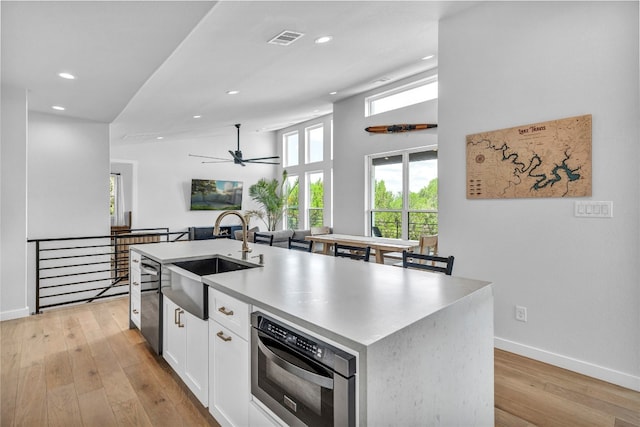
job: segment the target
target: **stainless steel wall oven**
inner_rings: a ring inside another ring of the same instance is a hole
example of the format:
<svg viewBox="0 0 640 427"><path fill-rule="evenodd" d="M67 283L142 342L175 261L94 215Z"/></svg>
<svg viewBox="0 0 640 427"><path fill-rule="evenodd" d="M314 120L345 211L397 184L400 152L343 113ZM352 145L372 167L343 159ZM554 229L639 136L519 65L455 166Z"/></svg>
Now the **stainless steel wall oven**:
<svg viewBox="0 0 640 427"><path fill-rule="evenodd" d="M295 329L260 312L254 312L251 316L252 327L251 332L251 391L254 396L290 426L355 426L356 412L355 404L356 372L356 357L316 338Z"/></svg>

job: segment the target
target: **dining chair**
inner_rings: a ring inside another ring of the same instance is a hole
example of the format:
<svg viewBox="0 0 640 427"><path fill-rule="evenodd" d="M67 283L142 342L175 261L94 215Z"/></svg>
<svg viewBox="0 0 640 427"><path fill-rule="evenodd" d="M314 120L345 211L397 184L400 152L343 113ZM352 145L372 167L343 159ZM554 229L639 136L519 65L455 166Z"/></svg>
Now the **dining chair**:
<svg viewBox="0 0 640 427"><path fill-rule="evenodd" d="M437 255L438 249L438 234L434 235L421 235L419 238L419 244L416 251L412 252L414 253L432 255ZM389 252L384 254L384 260L391 260L394 264L400 266L400 262L402 259L402 252Z"/></svg>
<svg viewBox="0 0 640 427"><path fill-rule="evenodd" d="M272 247L273 243L274 234L258 233L256 232L254 235L254 243L262 244L266 244Z"/></svg>
<svg viewBox="0 0 640 427"><path fill-rule="evenodd" d="M421 235L419 239L419 254L435 255L439 254L438 253L438 234L434 235Z"/></svg>
<svg viewBox="0 0 640 427"><path fill-rule="evenodd" d="M334 243L334 256L339 257L343 257L352 259L357 260L362 260L368 262L369 260L371 249L369 246L365 247L354 246L336 243Z"/></svg>
<svg viewBox="0 0 640 427"><path fill-rule="evenodd" d="M291 237L289 237L288 242L288 248L307 252L311 252L312 250L313 242L311 241L294 239Z"/></svg>
<svg viewBox="0 0 640 427"><path fill-rule="evenodd" d="M402 264L403 268L411 268L420 269L443 273L450 276L452 273L454 261L454 256L445 257L433 255L412 253L403 250L402 257Z"/></svg>

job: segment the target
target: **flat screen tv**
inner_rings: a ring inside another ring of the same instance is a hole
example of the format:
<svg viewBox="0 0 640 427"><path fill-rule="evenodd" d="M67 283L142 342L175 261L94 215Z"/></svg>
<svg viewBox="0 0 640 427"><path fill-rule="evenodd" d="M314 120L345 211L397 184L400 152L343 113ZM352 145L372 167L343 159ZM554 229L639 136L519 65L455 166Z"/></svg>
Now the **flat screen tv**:
<svg viewBox="0 0 640 427"><path fill-rule="evenodd" d="M243 187L241 182L236 181L216 180L192 179L191 187L190 210L241 210Z"/></svg>

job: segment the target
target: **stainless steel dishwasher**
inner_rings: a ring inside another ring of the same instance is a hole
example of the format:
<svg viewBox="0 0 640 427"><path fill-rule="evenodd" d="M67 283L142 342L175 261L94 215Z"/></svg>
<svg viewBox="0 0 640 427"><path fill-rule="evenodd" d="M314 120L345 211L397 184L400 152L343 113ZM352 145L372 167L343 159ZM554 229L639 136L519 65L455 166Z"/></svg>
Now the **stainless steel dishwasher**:
<svg viewBox="0 0 640 427"><path fill-rule="evenodd" d="M162 308L160 291L162 278L162 268L161 264L149 258L143 256L141 259L141 302L140 331L147 341L157 354L161 354L162 349L161 346L161 312Z"/></svg>

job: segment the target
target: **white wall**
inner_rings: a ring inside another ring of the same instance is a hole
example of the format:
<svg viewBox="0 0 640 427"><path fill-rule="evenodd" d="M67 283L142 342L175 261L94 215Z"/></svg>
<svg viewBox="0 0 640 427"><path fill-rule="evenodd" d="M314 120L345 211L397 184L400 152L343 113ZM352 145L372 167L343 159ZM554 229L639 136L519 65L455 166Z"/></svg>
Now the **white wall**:
<svg viewBox="0 0 640 427"><path fill-rule="evenodd" d="M639 63L638 2L488 2L440 22L439 39L439 118L440 250L456 255L456 274L490 280L495 283L496 346L640 390L640 259L639 140ZM593 114L593 196L588 200L606 200L614 202L614 219L583 219L572 216L575 199L466 200L465 195L465 138L467 134L580 115ZM528 307L528 323L516 322L513 315L516 304Z"/></svg>
<svg viewBox="0 0 640 427"><path fill-rule="evenodd" d="M339 233L368 234L365 212L365 191L367 183L365 177L365 155L401 150L410 148L435 145L438 139L436 130L418 131L394 134L371 134L365 131L366 127L380 125L427 123L437 123L437 100L430 101L369 117L364 117L365 98L381 91L413 81L420 78L435 74L431 72L418 76L334 103L334 230Z"/></svg>
<svg viewBox="0 0 640 427"><path fill-rule="evenodd" d="M28 315L29 311L27 300L26 276L27 270L27 225L26 220L27 198L26 178L27 150L27 98L25 89L2 86L0 126L1 130L0 155L0 321Z"/></svg>
<svg viewBox="0 0 640 427"><path fill-rule="evenodd" d="M271 179L277 176L277 166L261 164L248 164L244 167L231 162L223 163L203 164L201 159L188 156L188 153L226 158L230 158L229 149L236 150L236 139L233 128L228 139L216 138L212 140L207 139L179 140L166 139L161 141L111 144L111 157L119 162L134 161L137 167L137 184L134 188L133 213L133 226L139 228L169 227L173 231L182 231L191 226L212 226L221 211L189 211L191 179L213 179L239 181L243 181L243 210L255 209L259 207L248 195L249 186L255 183L261 178ZM274 132L260 133L241 130L241 148L245 158L275 155ZM253 219L251 225L266 230L266 226L258 219ZM232 218L224 219L224 224L240 223Z"/></svg>
<svg viewBox="0 0 640 427"><path fill-rule="evenodd" d="M40 238L108 235L110 231L109 204L109 136L107 124L87 121L46 114L30 112L29 116L28 183L28 235L30 239Z"/></svg>

